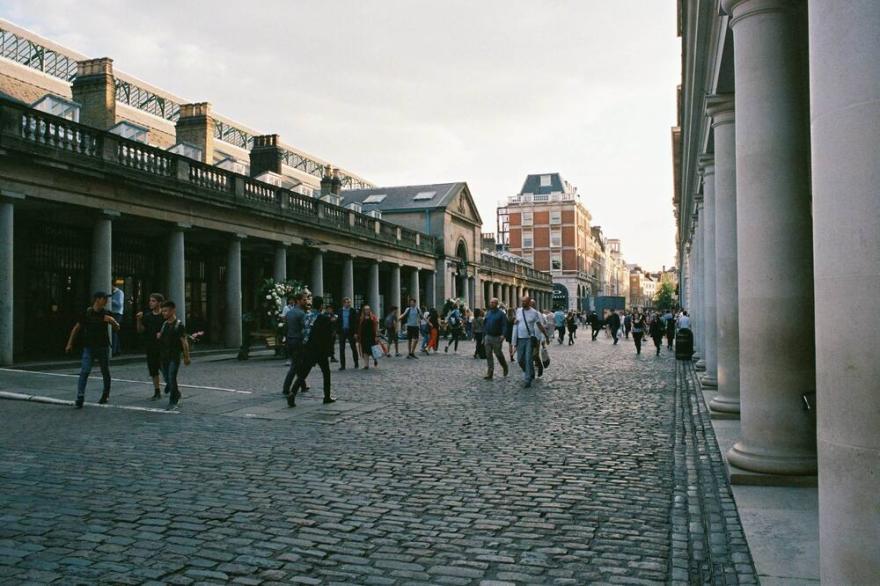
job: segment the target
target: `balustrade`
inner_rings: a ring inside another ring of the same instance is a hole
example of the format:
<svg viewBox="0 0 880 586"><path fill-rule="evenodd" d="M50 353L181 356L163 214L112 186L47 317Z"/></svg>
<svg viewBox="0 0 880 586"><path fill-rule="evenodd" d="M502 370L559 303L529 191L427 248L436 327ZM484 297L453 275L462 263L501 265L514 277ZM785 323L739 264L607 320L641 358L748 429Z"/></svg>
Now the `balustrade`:
<svg viewBox="0 0 880 586"><path fill-rule="evenodd" d="M169 176L173 173L172 155L163 150L120 138L118 142L116 154L118 163L126 167L132 168L152 174L164 176Z"/></svg>
<svg viewBox="0 0 880 586"><path fill-rule="evenodd" d="M35 110L28 110L21 113L20 137L27 141L89 156L99 156L99 138L100 132L80 125L76 123Z"/></svg>
<svg viewBox="0 0 880 586"><path fill-rule="evenodd" d="M201 187L214 190L227 192L232 190L233 181L231 175L215 167L196 163L191 160L189 170L189 181Z"/></svg>
<svg viewBox="0 0 880 586"><path fill-rule="evenodd" d="M243 195L245 199L265 204L270 204L274 205L279 200L276 196L277 188L267 183L247 178L244 182L244 193Z"/></svg>

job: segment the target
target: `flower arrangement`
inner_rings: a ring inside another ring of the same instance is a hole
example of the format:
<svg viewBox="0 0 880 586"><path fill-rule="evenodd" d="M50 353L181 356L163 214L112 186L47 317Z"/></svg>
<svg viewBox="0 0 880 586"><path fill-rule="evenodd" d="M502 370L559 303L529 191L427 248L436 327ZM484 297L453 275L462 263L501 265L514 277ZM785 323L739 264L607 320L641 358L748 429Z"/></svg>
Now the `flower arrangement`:
<svg viewBox="0 0 880 586"><path fill-rule="evenodd" d="M284 322L282 318L283 311L288 297L298 293L303 293L309 297L311 293L304 284L298 281L292 280L277 282L274 279L270 278L263 281L261 286L260 295L263 302L263 311L269 322L275 328L281 330L284 326Z"/></svg>

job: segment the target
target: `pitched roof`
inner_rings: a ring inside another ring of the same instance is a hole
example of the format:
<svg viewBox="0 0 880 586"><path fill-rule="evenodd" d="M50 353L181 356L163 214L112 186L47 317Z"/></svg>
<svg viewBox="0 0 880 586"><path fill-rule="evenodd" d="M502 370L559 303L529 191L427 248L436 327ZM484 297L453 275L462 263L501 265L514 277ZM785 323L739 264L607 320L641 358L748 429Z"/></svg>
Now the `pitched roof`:
<svg viewBox="0 0 880 586"><path fill-rule="evenodd" d="M558 171L553 173L533 174L528 175L525 180L522 188L520 192L522 194L526 193L539 194L549 194L553 192L563 192L565 183ZM541 177L550 177L550 186L541 186Z"/></svg>
<svg viewBox="0 0 880 586"><path fill-rule="evenodd" d="M460 190L466 186L465 182L432 184L409 186L381 187L366 189L344 190L340 193L343 205L353 202L362 203L364 211L368 211L377 209L383 212L404 211L444 208L450 204L452 199ZM373 195L375 200L382 195L386 196L381 201L373 203L363 203L366 199ZM418 194L424 194L418 199L414 199ZM434 192L430 199L427 195Z"/></svg>

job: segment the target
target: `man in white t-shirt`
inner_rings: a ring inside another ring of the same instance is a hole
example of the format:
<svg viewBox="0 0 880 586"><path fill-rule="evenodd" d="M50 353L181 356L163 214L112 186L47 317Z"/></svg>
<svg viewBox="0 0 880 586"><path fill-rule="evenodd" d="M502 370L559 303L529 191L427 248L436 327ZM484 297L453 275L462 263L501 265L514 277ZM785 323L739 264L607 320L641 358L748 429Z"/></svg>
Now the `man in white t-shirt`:
<svg viewBox="0 0 880 586"><path fill-rule="evenodd" d="M539 336L547 336L541 314L531 306L531 300L529 296L523 296L521 300L521 307L517 309L513 328L512 341L516 348L517 354L517 361L524 372L524 387L529 389L535 376L534 367L534 353L537 349Z"/></svg>
<svg viewBox="0 0 880 586"><path fill-rule="evenodd" d="M687 311L683 310L680 316L677 321L676 325L678 329L690 329L690 320Z"/></svg>

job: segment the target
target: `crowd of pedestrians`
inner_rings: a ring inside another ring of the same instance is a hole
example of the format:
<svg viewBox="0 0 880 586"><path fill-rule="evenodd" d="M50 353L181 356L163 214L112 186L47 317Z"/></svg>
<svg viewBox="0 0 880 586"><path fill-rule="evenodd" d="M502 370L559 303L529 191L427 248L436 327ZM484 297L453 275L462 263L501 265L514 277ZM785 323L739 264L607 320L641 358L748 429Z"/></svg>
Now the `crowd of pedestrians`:
<svg viewBox="0 0 880 586"><path fill-rule="evenodd" d="M309 391L308 378L315 366L322 374L323 404L333 403L330 363L339 363L339 370L347 369L349 354L354 369L379 368L380 359L400 357L401 337L405 340L406 359L412 360L438 353L441 339L445 338L444 353L457 353L462 339L474 340L474 359L486 360L486 380L492 380L496 373L496 361L506 378L513 363L518 364L526 388L543 375L550 362L549 347L553 344L574 346L579 326L590 326L592 342L603 330L615 346L622 340L631 339L639 356L647 336L654 343L655 355L660 355L665 337L667 349L672 350L677 330L691 327L687 311L606 311L603 316L558 308L553 311L539 308L529 296L522 297L518 307L503 308L497 298L489 299L487 308L468 309L458 302L449 301L443 309L419 307L416 299L410 299L406 308L391 307L383 319L367 304L355 309L350 298L344 298L339 309L324 304L322 297L300 293L290 297L282 315L288 369L282 382L282 392L291 408L296 406L296 396ZM177 317L175 302L157 293L149 295L148 310L136 314L136 330L143 337L147 368L153 387L152 400L162 399L160 376L164 380L169 409L177 408L182 398L177 380L181 364L190 364L190 338L183 323ZM103 405L109 401L111 384L109 359L115 348L113 334L119 330L119 307L113 305L113 295L100 291L93 294L92 303L81 315L70 333L66 351L81 347L80 368L75 406L83 407L87 382L94 363L98 362L103 378L103 391L98 402Z"/></svg>

